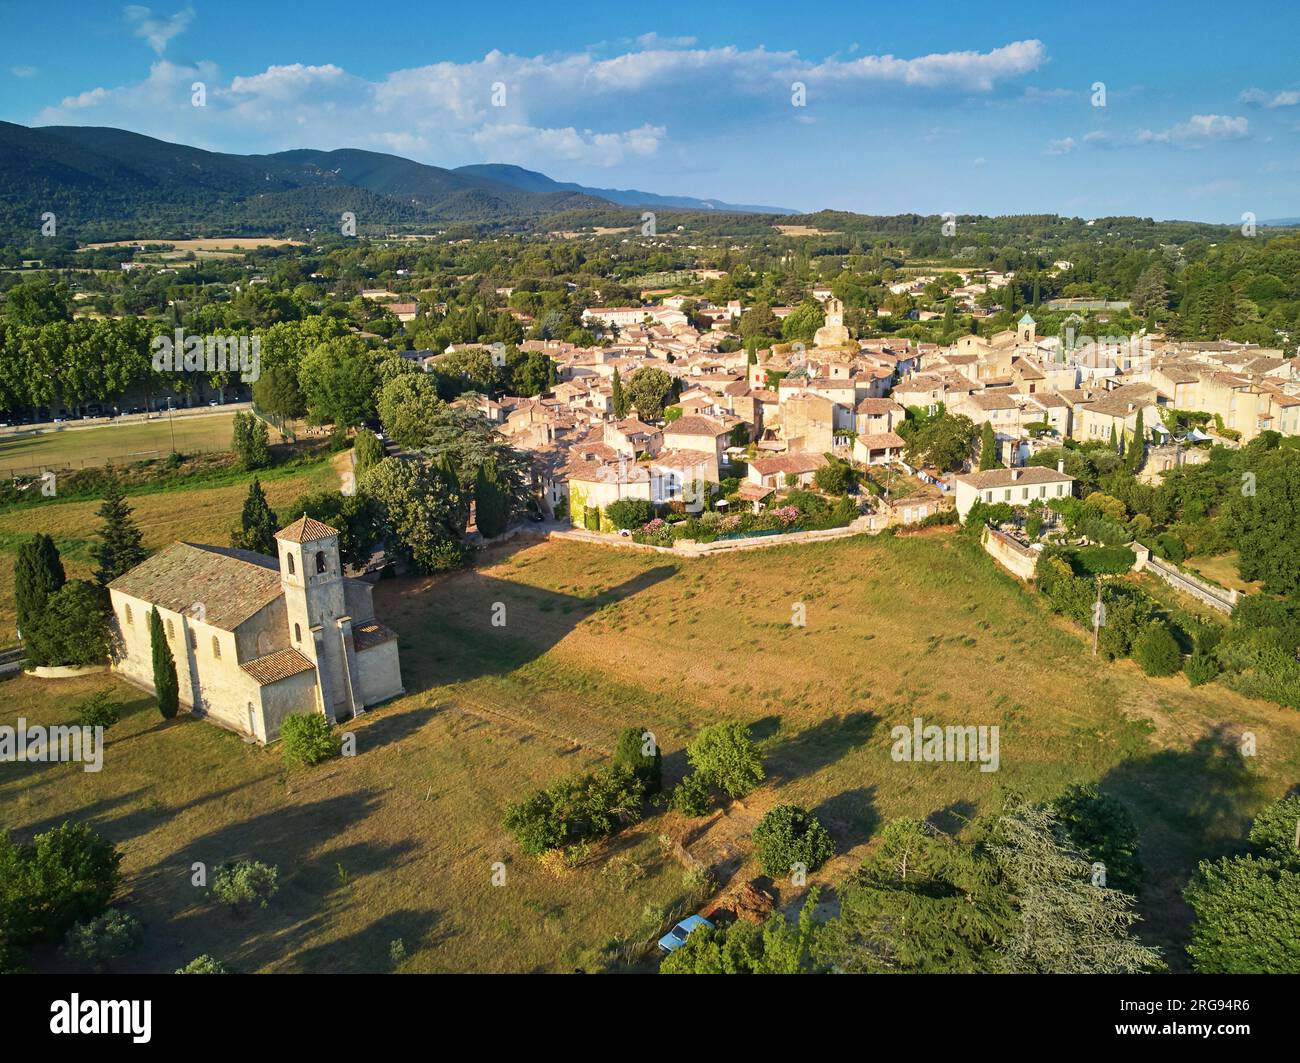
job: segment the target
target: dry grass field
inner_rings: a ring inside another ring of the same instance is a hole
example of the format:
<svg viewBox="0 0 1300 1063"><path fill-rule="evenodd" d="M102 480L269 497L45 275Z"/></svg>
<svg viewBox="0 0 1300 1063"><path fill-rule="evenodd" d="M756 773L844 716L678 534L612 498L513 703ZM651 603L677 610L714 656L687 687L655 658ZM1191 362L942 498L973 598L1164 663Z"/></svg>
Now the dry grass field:
<svg viewBox="0 0 1300 1063"><path fill-rule="evenodd" d="M1149 882L1141 900L1142 932L1180 966L1187 915L1179 894L1196 861L1236 845L1254 810L1300 780L1300 716L1213 686L1190 689L1182 678L1150 680L1128 663L1110 665L1089 657L1082 635L1050 617L1030 594L951 534L775 548L690 561L574 543L522 543L491 552L473 569L438 578L384 581L376 587L376 611L400 634L405 696L346 726L357 735L357 754L305 772L282 769L279 754L190 719L162 725L149 701L130 691L132 713L110 732L103 772L85 774L76 765L5 767L0 779L0 825L24 837L69 817L90 820L124 850L125 903L146 922L149 940L134 969L169 970L206 951L243 970L388 970L392 941L404 943L401 971L554 971L634 964L688 890L681 870L657 844L673 815L656 813L560 877L520 853L499 824L506 804L558 776L606 759L622 726L646 726L660 741L669 785L685 771L684 745L702 726L727 717L748 721L763 747L768 778L758 791L716 816L698 843L743 877L756 874L746 835L765 809L785 800L813 807L836 839L839 855L813 878L832 887L858 861L885 819L923 816L950 830L997 806L1007 790L1047 799L1072 782L1094 780L1129 804L1139 822ZM919 716L935 723L999 725L1002 768L983 774L972 764L905 764L891 760L890 728ZM244 857L279 865L283 887L268 909L240 916L219 910L190 883L191 867ZM23 677L0 686L0 722L66 720L73 700L110 679L40 682ZM1246 729L1258 735L1258 757L1240 759L1236 737ZM806 627L790 624L795 602L806 606ZM506 606L505 627L490 623L495 602ZM497 861L506 864L505 885L490 884ZM780 883L783 904L797 894ZM57 970L57 953L38 962Z"/></svg>

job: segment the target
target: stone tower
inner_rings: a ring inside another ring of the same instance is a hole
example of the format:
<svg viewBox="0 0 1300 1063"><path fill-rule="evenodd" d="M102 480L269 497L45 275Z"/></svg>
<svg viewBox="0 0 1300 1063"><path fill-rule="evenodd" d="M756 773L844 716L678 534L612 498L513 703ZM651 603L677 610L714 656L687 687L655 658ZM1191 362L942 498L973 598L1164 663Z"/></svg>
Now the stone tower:
<svg viewBox="0 0 1300 1063"><path fill-rule="evenodd" d="M1018 342L1023 345L1033 345L1036 341L1036 322L1027 311L1018 322Z"/></svg>
<svg viewBox="0 0 1300 1063"><path fill-rule="evenodd" d="M845 346L851 344L851 339L848 330L843 324L844 310L842 301L832 296L825 301L825 324L815 332L814 346L820 348Z"/></svg>
<svg viewBox="0 0 1300 1063"><path fill-rule="evenodd" d="M305 515L276 533L281 582L284 593L291 646L316 666L321 709L332 724L363 710L356 682L357 671L351 621L347 608L344 580L338 546L338 531Z"/></svg>

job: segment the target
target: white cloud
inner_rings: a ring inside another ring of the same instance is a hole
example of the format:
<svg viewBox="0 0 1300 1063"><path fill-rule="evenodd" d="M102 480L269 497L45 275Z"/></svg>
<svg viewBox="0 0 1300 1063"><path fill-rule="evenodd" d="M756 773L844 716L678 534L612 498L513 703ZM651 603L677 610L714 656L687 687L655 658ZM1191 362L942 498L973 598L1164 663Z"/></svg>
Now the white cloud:
<svg viewBox="0 0 1300 1063"><path fill-rule="evenodd" d="M807 61L796 53L731 47L696 48L691 40L644 35L635 47L605 57L589 51L527 56L490 51L480 59L397 70L373 80L359 77L336 65L278 64L257 72L222 78L211 63L184 68L159 59L143 83L94 89L42 110L35 121L44 125L71 121L127 127L153 135L244 151L272 151L304 146L353 146L408 153L441 164L509 157L541 165L549 158L607 167L662 151L667 141L665 116L682 115L674 129L715 130L744 116L789 114L792 81L807 83L810 103L860 103L864 91L888 85L907 93L983 93L1047 61L1041 41L1019 41L985 52L938 53L912 58L885 56ZM189 9L167 20L156 19L144 8L131 8L136 29L160 52L188 20ZM190 80L206 81L208 107L190 108Z"/></svg>
<svg viewBox="0 0 1300 1063"><path fill-rule="evenodd" d="M1294 90L1285 90L1272 93L1256 88L1252 88L1241 92L1240 101L1247 104L1260 105L1269 108L1287 107L1300 105L1300 91Z"/></svg>
<svg viewBox="0 0 1300 1063"><path fill-rule="evenodd" d="M162 55L170 41L185 30L192 21L195 15L194 9L188 7L168 17L155 17L150 8L138 5L129 5L122 10L128 24L133 26L134 35L145 40L157 55Z"/></svg>
<svg viewBox="0 0 1300 1063"><path fill-rule="evenodd" d="M1241 139L1249 135L1249 120L1244 117L1209 114L1192 116L1189 120L1162 131L1139 130L1135 138L1137 144L1160 143L1184 146L1203 146L1206 142Z"/></svg>
<svg viewBox="0 0 1300 1063"><path fill-rule="evenodd" d="M36 67L28 65L17 65L10 68L10 72L14 77L21 78L30 78L35 76L38 72Z"/></svg>
<svg viewBox="0 0 1300 1063"><path fill-rule="evenodd" d="M1060 139L1056 139L1049 142L1046 153L1050 155L1064 155L1074 151L1078 146L1077 142L1071 137L1067 137Z"/></svg>

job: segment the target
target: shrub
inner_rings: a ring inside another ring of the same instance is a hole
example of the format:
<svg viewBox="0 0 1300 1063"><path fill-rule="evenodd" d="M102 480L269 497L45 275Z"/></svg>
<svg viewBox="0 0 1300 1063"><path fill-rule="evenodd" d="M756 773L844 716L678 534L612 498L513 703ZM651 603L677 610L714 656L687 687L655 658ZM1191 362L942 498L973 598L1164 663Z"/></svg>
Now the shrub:
<svg viewBox="0 0 1300 1063"><path fill-rule="evenodd" d="M292 714L282 720L280 735L283 744L282 752L285 763L294 766L313 766L337 755L340 747L339 739L333 734L326 718L320 713Z"/></svg>
<svg viewBox="0 0 1300 1063"><path fill-rule="evenodd" d="M245 905L266 908L270 898L278 891L278 868L251 859L219 865L214 874L211 892L218 900L236 910Z"/></svg>
<svg viewBox="0 0 1300 1063"><path fill-rule="evenodd" d="M563 778L508 808L502 825L515 836L522 850L529 855L538 856L549 850L588 839L604 837L639 819L645 795L645 784L635 772L622 765L613 765L597 772Z"/></svg>
<svg viewBox="0 0 1300 1063"><path fill-rule="evenodd" d="M606 507L605 514L609 521L616 529L629 529L638 528L649 522L654 516L653 506L648 500L627 498L618 500Z"/></svg>
<svg viewBox="0 0 1300 1063"><path fill-rule="evenodd" d="M227 967L218 960L207 954L202 954L191 961L184 967L178 969L173 973L180 974L226 974L231 973Z"/></svg>
<svg viewBox="0 0 1300 1063"><path fill-rule="evenodd" d="M725 722L706 727L687 749L687 759L705 781L715 784L734 798L740 798L752 791L764 777L761 759L745 725L735 722Z"/></svg>
<svg viewBox="0 0 1300 1063"><path fill-rule="evenodd" d="M613 758L613 765L632 771L642 780L648 794L658 793L662 787L662 754L652 734L643 728L629 728L621 731Z"/></svg>
<svg viewBox="0 0 1300 1063"><path fill-rule="evenodd" d="M1103 546L1082 548L1072 553L1071 559L1081 575L1114 574L1123 574L1131 569L1136 559L1132 550L1126 546Z"/></svg>
<svg viewBox="0 0 1300 1063"><path fill-rule="evenodd" d="M1102 863L1105 869L1107 887L1135 893L1144 874L1137 854L1138 838L1137 826L1127 807L1116 799L1100 792L1095 784L1072 785L1052 805L1058 823L1068 836L1069 841L1091 860Z"/></svg>
<svg viewBox="0 0 1300 1063"><path fill-rule="evenodd" d="M95 918L77 924L69 931L65 946L66 953L73 961L86 965L96 972L104 970L115 960L138 948L143 943L143 929L137 919L128 913L115 909L110 909Z"/></svg>
<svg viewBox="0 0 1300 1063"><path fill-rule="evenodd" d="M1176 564L1182 562L1186 556L1186 548L1181 537L1171 532L1167 532L1158 536L1155 541L1156 552L1165 559Z"/></svg>
<svg viewBox="0 0 1300 1063"><path fill-rule="evenodd" d="M710 786L706 779L698 773L690 773L673 789L669 801L670 808L688 817L699 817L707 814L710 810L711 802Z"/></svg>
<svg viewBox="0 0 1300 1063"><path fill-rule="evenodd" d="M797 805L783 804L769 810L752 833L763 871L772 877L789 875L796 864L801 864L806 871L815 870L834 854L834 843L829 834L812 813Z"/></svg>
<svg viewBox="0 0 1300 1063"><path fill-rule="evenodd" d="M103 912L120 882L120 852L86 825L68 822L35 837L30 845L18 846L0 833L0 929L14 945L41 940L56 940L76 923L94 918Z"/></svg>
<svg viewBox="0 0 1300 1063"><path fill-rule="evenodd" d="M1134 643L1132 652L1133 658L1149 676L1169 676L1179 671L1182 665L1182 657L1177 643L1169 629L1164 623L1153 622L1142 632Z"/></svg>
<svg viewBox="0 0 1300 1063"><path fill-rule="evenodd" d="M118 722L120 718L121 704L109 690L100 690L79 702L75 707L79 724L83 727L102 727L106 730Z"/></svg>
<svg viewBox="0 0 1300 1063"><path fill-rule="evenodd" d="M1212 655L1197 650L1187 659L1183 667L1184 674L1189 684L1194 687L1213 681L1219 675L1219 667Z"/></svg>
<svg viewBox="0 0 1300 1063"><path fill-rule="evenodd" d="M108 658L111 648L111 635L106 614L107 595L101 587L89 581L70 580L49 596L43 612L33 619L23 633L29 658L36 665L87 665L100 663Z"/></svg>

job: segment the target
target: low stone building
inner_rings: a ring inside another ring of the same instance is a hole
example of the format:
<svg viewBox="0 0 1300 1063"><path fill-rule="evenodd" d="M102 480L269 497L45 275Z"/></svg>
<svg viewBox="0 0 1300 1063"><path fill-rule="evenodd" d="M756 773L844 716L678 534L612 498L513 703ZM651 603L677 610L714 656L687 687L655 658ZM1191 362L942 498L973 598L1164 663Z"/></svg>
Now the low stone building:
<svg viewBox="0 0 1300 1063"><path fill-rule="evenodd" d="M396 634L375 620L369 583L343 576L336 530L304 515L277 534L278 558L236 549L176 542L108 584L119 651L112 667L126 679L152 692L154 685L148 613L157 609L175 663L181 702L195 713L264 743L274 741L287 714L322 712L331 723L354 716L374 704L403 693Z"/></svg>

